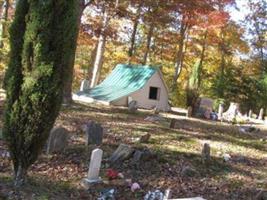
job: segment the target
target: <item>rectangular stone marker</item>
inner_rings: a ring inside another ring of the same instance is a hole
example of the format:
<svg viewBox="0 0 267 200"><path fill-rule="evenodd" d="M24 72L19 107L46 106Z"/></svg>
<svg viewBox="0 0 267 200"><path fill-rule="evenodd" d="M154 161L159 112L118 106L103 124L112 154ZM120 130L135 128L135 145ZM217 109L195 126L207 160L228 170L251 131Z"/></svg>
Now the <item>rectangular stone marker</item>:
<svg viewBox="0 0 267 200"><path fill-rule="evenodd" d="M222 104L219 104L218 115L218 120L223 120L223 114L224 108Z"/></svg>
<svg viewBox="0 0 267 200"><path fill-rule="evenodd" d="M101 180L100 176L99 178L99 173L101 165L102 158L103 152L101 149L97 148L98 149L93 150L90 161L89 169L88 174L88 178L87 176L86 181L89 183L93 183L100 182Z"/></svg>
<svg viewBox="0 0 267 200"><path fill-rule="evenodd" d="M99 124L93 121L89 121L86 125L86 131L85 129L86 139L86 145L93 144L97 145L101 145L102 144L103 136L103 129L101 125L102 124Z"/></svg>

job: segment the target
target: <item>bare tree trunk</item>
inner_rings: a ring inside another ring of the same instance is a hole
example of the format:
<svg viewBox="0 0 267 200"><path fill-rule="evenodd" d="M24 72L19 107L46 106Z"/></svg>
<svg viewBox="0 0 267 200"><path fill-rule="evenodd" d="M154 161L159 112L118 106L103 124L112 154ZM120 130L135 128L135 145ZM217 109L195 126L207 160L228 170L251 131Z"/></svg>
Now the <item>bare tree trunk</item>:
<svg viewBox="0 0 267 200"><path fill-rule="evenodd" d="M224 77L225 71L225 62L226 50L225 45L226 47L225 42L225 33L224 28L226 27L222 27L220 32L220 36L221 42L219 44L218 48L221 55L221 57L219 67L220 71L219 76L220 83L223 84ZM218 96L219 98L223 98L224 96L224 87L219 87L217 93L218 91Z"/></svg>
<svg viewBox="0 0 267 200"><path fill-rule="evenodd" d="M72 103L72 90L73 74L75 59L75 52L72 57L69 58L69 63L66 70L67 70L66 76L67 76L65 80L63 91L63 104L67 104L68 105ZM75 36L75 47L74 51L76 52L77 47L77 43L79 32L79 28L81 23L81 19L84 8L84 1L82 0L80 2L80 9L79 18L77 23L78 29L77 27L77 32Z"/></svg>
<svg viewBox="0 0 267 200"><path fill-rule="evenodd" d="M146 65L148 57L149 52L150 50L151 42L153 34L154 29L154 25L155 24L151 23L149 29L147 37L146 48L145 50L142 64L145 65Z"/></svg>
<svg viewBox="0 0 267 200"><path fill-rule="evenodd" d="M103 56L105 51L106 39L106 33L105 33L108 26L109 19L106 11L104 11L103 18L103 26L99 37L96 54L95 61L94 63L92 77L90 86L91 88L95 86L96 86L99 80L101 70L103 63Z"/></svg>
<svg viewBox="0 0 267 200"><path fill-rule="evenodd" d="M69 105L67 104L71 104L72 100L72 89L73 75L75 59L75 52L72 57L69 58L69 63L66 70L69 71L66 73L66 77L67 76L64 84L63 95L63 103ZM88 0L90 1L83 0L79 0L80 7L79 16L77 24L78 27L77 32L75 36L75 47L74 51L76 52L78 36L79 34L79 28L81 24L81 19L84 9L91 4L94 0Z"/></svg>
<svg viewBox="0 0 267 200"><path fill-rule="evenodd" d="M88 80L91 80L92 76L92 69L94 65L95 61L96 55L98 44L98 42L97 42L94 47L90 54L90 62L88 68Z"/></svg>
<svg viewBox="0 0 267 200"><path fill-rule="evenodd" d="M14 177L14 186L18 188L25 184L27 176L27 169L21 165L17 165L19 166L16 166Z"/></svg>
<svg viewBox="0 0 267 200"><path fill-rule="evenodd" d="M184 45L186 36L187 26L186 24L182 23L181 25L180 32L179 47L177 53L175 65L175 73L173 79L173 85L176 85L177 80L182 71L183 63L184 55L183 57L184 51Z"/></svg>
<svg viewBox="0 0 267 200"><path fill-rule="evenodd" d="M205 56L206 44L206 40L208 31L206 30L204 34L202 46L201 54L200 58L199 67L198 79L197 88L199 88L201 84L201 77L203 64Z"/></svg>
<svg viewBox="0 0 267 200"><path fill-rule="evenodd" d="M130 62L134 52L135 48L135 42L137 30L137 28L139 24L139 20L141 13L141 8L143 4L143 1L139 4L138 8L135 19L134 18L133 31L131 35L131 39L130 42L131 40L129 51L128 50L129 62Z"/></svg>

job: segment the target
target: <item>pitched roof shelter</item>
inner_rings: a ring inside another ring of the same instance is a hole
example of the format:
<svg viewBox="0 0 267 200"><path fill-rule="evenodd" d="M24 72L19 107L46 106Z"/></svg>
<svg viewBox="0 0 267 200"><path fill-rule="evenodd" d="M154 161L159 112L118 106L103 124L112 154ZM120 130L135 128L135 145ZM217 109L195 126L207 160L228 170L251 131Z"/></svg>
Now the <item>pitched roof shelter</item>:
<svg viewBox="0 0 267 200"><path fill-rule="evenodd" d="M81 91L73 95L73 99L85 102L94 102L94 101L106 104L107 105L111 105L128 106L129 99L137 101L138 107L150 109L154 107L157 107L162 110L168 110L168 93L167 88L164 82L162 74L159 69L160 68L144 65L136 65L118 64L103 82L93 88L88 88Z"/></svg>

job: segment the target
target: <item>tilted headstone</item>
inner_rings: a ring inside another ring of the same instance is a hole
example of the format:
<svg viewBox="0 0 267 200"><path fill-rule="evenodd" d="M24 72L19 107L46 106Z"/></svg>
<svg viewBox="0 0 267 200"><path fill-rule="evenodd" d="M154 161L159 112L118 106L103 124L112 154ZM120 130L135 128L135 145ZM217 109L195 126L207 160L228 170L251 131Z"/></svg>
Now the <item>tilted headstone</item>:
<svg viewBox="0 0 267 200"><path fill-rule="evenodd" d="M261 108L259 114L258 118L259 120L263 120L264 110L265 109Z"/></svg>
<svg viewBox="0 0 267 200"><path fill-rule="evenodd" d="M101 182L101 177L100 179L99 174L101 166L103 151L101 149L97 148L98 149L93 150L91 156L89 167L87 178L86 178L82 181L89 183L94 183Z"/></svg>
<svg viewBox="0 0 267 200"><path fill-rule="evenodd" d="M224 109L223 104L219 104L218 113L218 120L222 120L223 118L223 113Z"/></svg>
<svg viewBox="0 0 267 200"><path fill-rule="evenodd" d="M139 142L142 143L147 143L149 140L151 136L148 132L147 134L141 136Z"/></svg>
<svg viewBox="0 0 267 200"><path fill-rule="evenodd" d="M90 84L88 80L82 80L80 87L80 91L84 91L89 89L90 88Z"/></svg>
<svg viewBox="0 0 267 200"><path fill-rule="evenodd" d="M134 152L134 149L129 146L125 144L120 144L118 148L116 150L111 156L109 159L109 160L112 166L113 165L119 164L123 161L130 158Z"/></svg>
<svg viewBox="0 0 267 200"><path fill-rule="evenodd" d="M158 106L157 106L153 109L154 113L155 115L156 113L156 115L160 113L160 110Z"/></svg>
<svg viewBox="0 0 267 200"><path fill-rule="evenodd" d="M89 121L86 125L85 129L86 135L85 133L86 137L86 145L93 144L98 145L102 144L103 136L103 129L101 125L97 123L96 123L93 121Z"/></svg>
<svg viewBox="0 0 267 200"><path fill-rule="evenodd" d="M128 106L128 110L131 112L136 112L137 110L137 101L133 100L130 102L129 102Z"/></svg>
<svg viewBox="0 0 267 200"><path fill-rule="evenodd" d="M54 127L50 132L49 139L48 137L47 149L46 151L49 155L49 153L60 152L64 151L64 150L67 145L68 136L68 132L65 128L61 127Z"/></svg>
<svg viewBox="0 0 267 200"><path fill-rule="evenodd" d="M152 159L155 158L155 154L153 153L148 149L143 149L145 150L135 150L133 154L133 156L132 163L136 165L140 165L139 164Z"/></svg>

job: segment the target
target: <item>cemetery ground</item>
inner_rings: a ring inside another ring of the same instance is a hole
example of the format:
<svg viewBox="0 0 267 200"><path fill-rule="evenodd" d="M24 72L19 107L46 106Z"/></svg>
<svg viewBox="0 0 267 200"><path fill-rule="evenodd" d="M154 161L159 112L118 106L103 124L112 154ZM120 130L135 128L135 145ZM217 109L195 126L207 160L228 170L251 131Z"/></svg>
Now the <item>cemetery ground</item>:
<svg viewBox="0 0 267 200"><path fill-rule="evenodd" d="M228 200L254 199L258 192L267 188L267 129L260 127L261 132L251 132L247 133L239 132L239 127L220 123L187 118L171 114L160 114L161 120L156 122L146 121L147 116L153 116L153 111L139 111L135 113L129 113L127 109L92 105L74 104L70 107L63 108L56 122L57 126L62 126L69 130L70 134L66 150L61 153L47 155L44 151L35 164L30 168L28 183L17 193L12 186L12 173L11 162L7 156L1 157L0 166L0 200L11 196L18 199L60 199L97 199L101 190L114 188L116 191L115 196L117 200L128 200L143 199L146 193L158 189L163 191L170 188L174 198L201 196L206 199L223 200ZM126 144L138 150L149 149L153 156L146 160L137 163L130 159L125 161L120 165L116 167L117 171L122 173L124 177L138 183L142 189L132 192L122 179L117 179L96 185L86 191L80 184L82 179L86 178L91 151L96 147L92 145L86 146L83 127L90 119L102 124L104 128L104 139L100 148L104 151L100 175L105 180L107 168L111 168L106 161L120 144ZM204 143L209 143L211 150L211 161L207 163L202 163L201 151ZM147 133L152 135L146 144L138 142L139 138ZM0 154L7 150L4 141L0 139ZM170 122L173 117L177 118L175 128L169 128Z"/></svg>

